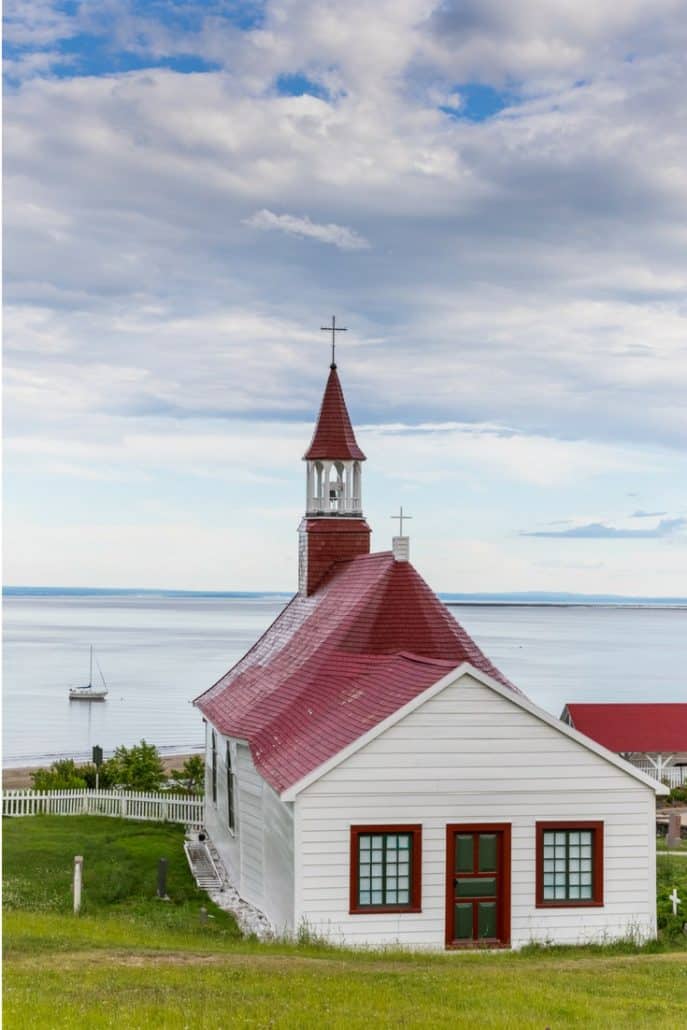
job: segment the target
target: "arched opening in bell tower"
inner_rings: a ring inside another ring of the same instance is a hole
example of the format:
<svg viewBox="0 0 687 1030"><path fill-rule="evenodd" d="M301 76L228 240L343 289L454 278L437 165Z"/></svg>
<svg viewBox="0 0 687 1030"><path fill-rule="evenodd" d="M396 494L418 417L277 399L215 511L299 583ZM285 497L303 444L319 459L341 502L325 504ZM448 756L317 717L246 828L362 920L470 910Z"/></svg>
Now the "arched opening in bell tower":
<svg viewBox="0 0 687 1030"><path fill-rule="evenodd" d="M346 487L345 476L346 470L343 462L336 461L331 463L329 469L327 493L328 503L328 510L331 512L340 512L345 510L346 492Z"/></svg>

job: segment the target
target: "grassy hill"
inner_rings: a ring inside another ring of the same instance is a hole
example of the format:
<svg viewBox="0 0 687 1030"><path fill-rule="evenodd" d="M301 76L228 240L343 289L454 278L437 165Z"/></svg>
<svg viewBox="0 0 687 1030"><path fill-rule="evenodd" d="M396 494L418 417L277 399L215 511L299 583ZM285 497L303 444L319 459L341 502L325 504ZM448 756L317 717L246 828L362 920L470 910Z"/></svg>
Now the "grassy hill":
<svg viewBox="0 0 687 1030"><path fill-rule="evenodd" d="M350 952L306 942L262 944L241 938L233 919L213 906L191 881L181 846L183 835L181 828L92 817L39 817L4 820L4 1012L6 1028L166 1028L267 1027L290 1028L449 1027L522 1028L678 1026L687 1007L687 950L678 943L655 942L640 950L629 943L608 948L528 949L519 953L480 953L424 956L402 952ZM70 880L73 855L84 855L84 908L79 918L71 914ZM158 858L168 858L170 903L154 899ZM665 880L687 879L687 858L661 858L670 870ZM198 918L203 904L213 917L202 927Z"/></svg>

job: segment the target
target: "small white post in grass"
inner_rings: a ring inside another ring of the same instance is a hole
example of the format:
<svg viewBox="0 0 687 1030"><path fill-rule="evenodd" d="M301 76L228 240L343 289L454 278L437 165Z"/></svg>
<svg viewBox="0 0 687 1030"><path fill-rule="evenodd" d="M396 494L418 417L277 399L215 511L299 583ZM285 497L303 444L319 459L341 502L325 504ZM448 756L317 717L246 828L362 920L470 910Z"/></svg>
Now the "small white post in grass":
<svg viewBox="0 0 687 1030"><path fill-rule="evenodd" d="M82 879L83 869L83 856L74 856L73 886L73 908L74 914L78 914L80 910L81 904Z"/></svg>
<svg viewBox="0 0 687 1030"><path fill-rule="evenodd" d="M676 887L674 887L672 892L669 896L669 899L672 903L673 914L675 917L678 913L677 911L678 905L682 904L681 900L678 896Z"/></svg>

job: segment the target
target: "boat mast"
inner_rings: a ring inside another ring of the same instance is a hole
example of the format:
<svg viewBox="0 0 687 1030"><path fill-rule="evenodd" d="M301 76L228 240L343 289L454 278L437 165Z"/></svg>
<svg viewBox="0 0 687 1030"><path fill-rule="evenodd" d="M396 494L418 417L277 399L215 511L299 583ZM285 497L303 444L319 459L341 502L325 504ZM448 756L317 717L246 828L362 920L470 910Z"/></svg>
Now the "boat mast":
<svg viewBox="0 0 687 1030"><path fill-rule="evenodd" d="M92 679L93 657L93 647L94 646L90 645L90 658L89 679L89 684L88 682L89 689L92 685Z"/></svg>

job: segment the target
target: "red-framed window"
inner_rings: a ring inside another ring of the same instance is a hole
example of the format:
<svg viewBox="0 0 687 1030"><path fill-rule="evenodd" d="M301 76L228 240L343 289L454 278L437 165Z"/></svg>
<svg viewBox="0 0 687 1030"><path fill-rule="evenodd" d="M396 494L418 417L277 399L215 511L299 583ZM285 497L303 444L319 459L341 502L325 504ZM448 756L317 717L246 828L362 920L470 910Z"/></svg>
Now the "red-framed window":
<svg viewBox="0 0 687 1030"><path fill-rule="evenodd" d="M217 804L217 744L214 729L211 733L211 773L212 799L213 803Z"/></svg>
<svg viewBox="0 0 687 1030"><path fill-rule="evenodd" d="M366 825L351 827L350 848L350 913L421 912L422 831L421 825Z"/></svg>
<svg viewBox="0 0 687 1030"><path fill-rule="evenodd" d="M536 906L541 908L556 907L603 907L604 854L604 826L602 821L550 821L536 823Z"/></svg>
<svg viewBox="0 0 687 1030"><path fill-rule="evenodd" d="M235 777L232 764L230 743L228 739L226 743L225 764L226 778L227 802L227 821L230 832L234 835L236 827L235 811L234 782Z"/></svg>

